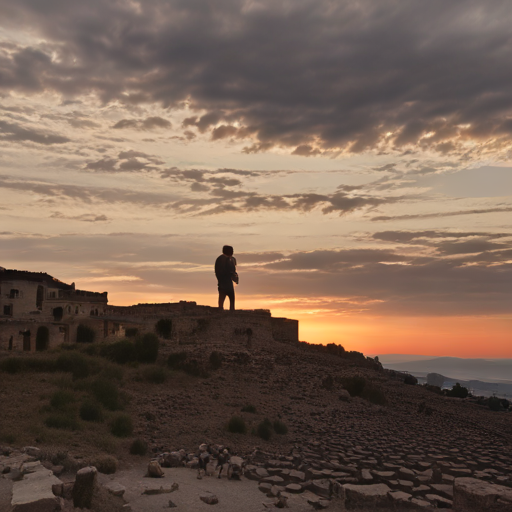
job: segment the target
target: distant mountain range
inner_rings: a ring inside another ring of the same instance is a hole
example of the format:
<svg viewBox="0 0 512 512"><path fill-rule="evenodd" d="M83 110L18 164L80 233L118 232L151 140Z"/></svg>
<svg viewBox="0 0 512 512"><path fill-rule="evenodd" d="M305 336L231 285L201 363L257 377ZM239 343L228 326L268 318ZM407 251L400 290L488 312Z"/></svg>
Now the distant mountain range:
<svg viewBox="0 0 512 512"><path fill-rule="evenodd" d="M385 368L408 372L416 376L424 377L429 373L437 373L453 379L470 380L478 380L486 382L505 383L512 384L512 359L470 359L451 357L443 357L421 356L398 354L378 355L380 361Z"/></svg>

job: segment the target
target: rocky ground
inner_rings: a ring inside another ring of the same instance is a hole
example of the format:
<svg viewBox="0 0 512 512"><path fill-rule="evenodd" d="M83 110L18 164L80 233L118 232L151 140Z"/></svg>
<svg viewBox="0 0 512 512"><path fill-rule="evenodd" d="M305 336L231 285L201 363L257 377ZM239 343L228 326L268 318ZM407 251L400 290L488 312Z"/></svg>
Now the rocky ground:
<svg viewBox="0 0 512 512"><path fill-rule="evenodd" d="M128 380L123 388L131 398L128 410L135 419L135 435L147 441L154 456L182 448L192 454L202 442L229 446L232 452L243 456L247 464L244 482L217 482L211 477L197 481L193 470L182 468L165 469L165 481L173 479L180 484L181 491L157 498L160 508L172 500L182 510L195 510L192 498L206 486L219 497L218 510L235 511L227 505L237 502L231 494L238 484L255 510L263 510L263 501L271 507L279 494L289 497L289 509L298 510L339 507L340 499L348 508L366 510L379 506L423 509L444 508L472 510L454 502L455 480L459 478L459 488L464 487L464 478L471 478L493 490L495 510L512 510L512 443L512 412L492 412L469 399L447 398L428 391L423 387L404 384L402 375L384 371L372 362L342 358L300 346L274 344L248 347L180 347L199 360L206 361L212 349L222 351L225 359L221 367L206 378L193 377L177 372L165 384L157 385ZM126 487L126 497L136 510L152 510L140 506L131 492L138 494L143 471L149 459L136 458L125 453L117 453L122 465L113 479ZM376 405L362 398L348 396L342 385L342 378L361 376L381 390L387 403ZM286 435L274 434L269 441L264 441L251 432L263 418L279 419L289 427ZM248 428L248 434L231 434L225 426L234 414L243 416ZM78 438L73 449L79 460L86 460ZM247 405L254 406L256 413L240 412ZM4 510L1 499L5 481L0 486L0 509ZM173 347L164 347L162 359L171 351ZM487 501L485 507L473 510L493 510ZM101 474L98 481L106 483ZM248 505L242 510L253 510Z"/></svg>

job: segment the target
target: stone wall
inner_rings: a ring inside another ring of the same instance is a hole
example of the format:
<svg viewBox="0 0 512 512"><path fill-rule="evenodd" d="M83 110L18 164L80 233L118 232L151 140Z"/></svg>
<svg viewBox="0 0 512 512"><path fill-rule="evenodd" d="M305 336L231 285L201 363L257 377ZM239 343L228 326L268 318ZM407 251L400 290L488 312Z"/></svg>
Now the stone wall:
<svg viewBox="0 0 512 512"><path fill-rule="evenodd" d="M23 351L28 352L34 352L38 349L44 350L54 348L67 341L69 326L65 324L59 324L42 322L26 321L13 321L5 320L0 322L0 350L19 352ZM49 344L43 347L36 347L37 332L41 328L47 328L49 332Z"/></svg>

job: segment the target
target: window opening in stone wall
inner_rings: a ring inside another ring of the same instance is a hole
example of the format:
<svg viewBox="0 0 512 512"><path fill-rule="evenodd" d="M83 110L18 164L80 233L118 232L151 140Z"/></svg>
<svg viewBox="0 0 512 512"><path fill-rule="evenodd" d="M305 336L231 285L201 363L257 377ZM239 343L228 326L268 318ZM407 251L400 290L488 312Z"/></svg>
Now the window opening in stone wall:
<svg viewBox="0 0 512 512"><path fill-rule="evenodd" d="M13 306L11 305L4 305L3 312L4 315L11 316L13 315Z"/></svg>
<svg viewBox="0 0 512 512"><path fill-rule="evenodd" d="M19 298L19 290L15 289L11 289L10 291L9 298L13 299L15 298Z"/></svg>
<svg viewBox="0 0 512 512"><path fill-rule="evenodd" d="M57 292L54 291L50 292L48 296L50 297L48 298L56 298L56 293Z"/></svg>
<svg viewBox="0 0 512 512"><path fill-rule="evenodd" d="M37 289L36 300L36 307L40 310L42 309L44 297L44 287L40 285L39 285Z"/></svg>
<svg viewBox="0 0 512 512"><path fill-rule="evenodd" d="M75 308L75 314L78 314L79 312L79 308L77 305Z"/></svg>
<svg viewBox="0 0 512 512"><path fill-rule="evenodd" d="M54 321L58 321L62 320L63 314L63 308L61 307L57 307L53 309L52 314L53 312Z"/></svg>
<svg viewBox="0 0 512 512"><path fill-rule="evenodd" d="M71 306L68 305L67 308L67 313L70 314L71 312Z"/></svg>

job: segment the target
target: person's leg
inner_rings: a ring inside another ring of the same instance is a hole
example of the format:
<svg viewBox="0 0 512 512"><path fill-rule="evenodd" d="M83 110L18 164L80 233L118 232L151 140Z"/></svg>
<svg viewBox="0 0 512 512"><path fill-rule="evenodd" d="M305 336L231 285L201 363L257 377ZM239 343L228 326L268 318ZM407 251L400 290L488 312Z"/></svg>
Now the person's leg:
<svg viewBox="0 0 512 512"><path fill-rule="evenodd" d="M230 311L234 311L235 309L235 294L234 289L227 293L228 298L229 296L230 304Z"/></svg>
<svg viewBox="0 0 512 512"><path fill-rule="evenodd" d="M220 310L223 310L224 308L224 303L227 295L226 292L223 291L219 289L219 293L218 306Z"/></svg>

